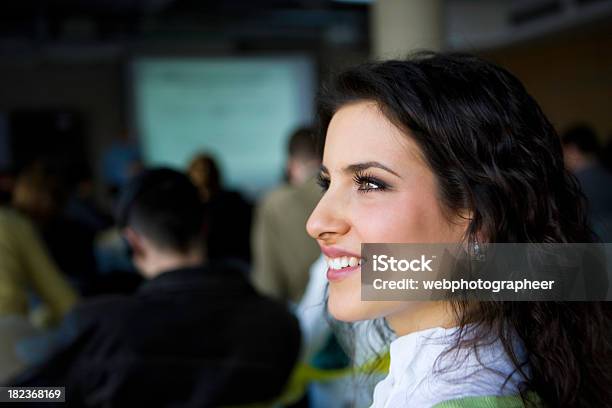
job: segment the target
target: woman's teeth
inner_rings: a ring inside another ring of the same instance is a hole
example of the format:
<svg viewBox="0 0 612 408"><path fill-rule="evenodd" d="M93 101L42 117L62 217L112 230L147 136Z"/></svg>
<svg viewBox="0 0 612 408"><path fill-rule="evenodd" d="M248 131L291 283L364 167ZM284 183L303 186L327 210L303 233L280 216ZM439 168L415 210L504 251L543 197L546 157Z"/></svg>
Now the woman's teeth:
<svg viewBox="0 0 612 408"><path fill-rule="evenodd" d="M348 257L344 256L346 257L330 258L326 257L326 261L329 268L337 270L347 267L353 267L361 264L361 259L353 257Z"/></svg>

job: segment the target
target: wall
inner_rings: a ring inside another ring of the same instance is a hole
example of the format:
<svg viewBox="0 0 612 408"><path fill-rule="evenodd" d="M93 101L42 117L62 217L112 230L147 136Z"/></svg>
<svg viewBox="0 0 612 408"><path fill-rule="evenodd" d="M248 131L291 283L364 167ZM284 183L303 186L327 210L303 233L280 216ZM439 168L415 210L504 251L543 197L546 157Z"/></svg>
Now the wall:
<svg viewBox="0 0 612 408"><path fill-rule="evenodd" d="M595 128L601 139L611 139L612 132L612 28L601 27L580 32L567 33L527 44L505 49L486 52L484 56L489 58L509 69L522 80L528 90L541 105L544 111L559 131L563 131L574 123L580 121L585 121Z"/></svg>
<svg viewBox="0 0 612 408"><path fill-rule="evenodd" d="M68 61L49 61L29 59L5 60L0 63L0 111L6 112L17 109L33 109L62 108L80 112L84 123L86 146L89 158L97 173L99 166L100 155L121 129L124 106L123 77L122 70L119 60L98 62Z"/></svg>

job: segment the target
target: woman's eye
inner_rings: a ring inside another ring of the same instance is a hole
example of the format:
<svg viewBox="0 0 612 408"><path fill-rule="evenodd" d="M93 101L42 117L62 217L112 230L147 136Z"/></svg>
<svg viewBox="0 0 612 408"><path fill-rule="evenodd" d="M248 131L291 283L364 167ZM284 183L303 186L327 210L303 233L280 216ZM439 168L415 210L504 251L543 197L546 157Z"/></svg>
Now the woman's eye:
<svg viewBox="0 0 612 408"><path fill-rule="evenodd" d="M363 192L369 192L375 190L382 191L387 189L387 185L381 181L369 176L355 175L355 182L358 186L358 191Z"/></svg>
<svg viewBox="0 0 612 408"><path fill-rule="evenodd" d="M378 190L382 189L382 187L376 183L371 181L364 181L366 180L359 182L359 190L362 191L367 191Z"/></svg>
<svg viewBox="0 0 612 408"><path fill-rule="evenodd" d="M367 192L375 190L380 191L386 190L389 188L385 183L370 176L356 175L355 174L354 181L358 186L357 190L360 192ZM329 177L321 175L317 176L317 183L321 188L324 192L328 190L331 182Z"/></svg>

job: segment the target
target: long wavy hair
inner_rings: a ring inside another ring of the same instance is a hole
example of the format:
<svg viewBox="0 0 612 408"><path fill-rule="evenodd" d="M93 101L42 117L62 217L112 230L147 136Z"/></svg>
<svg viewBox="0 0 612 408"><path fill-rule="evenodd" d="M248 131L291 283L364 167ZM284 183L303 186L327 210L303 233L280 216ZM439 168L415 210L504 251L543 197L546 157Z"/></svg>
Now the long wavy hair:
<svg viewBox="0 0 612 408"><path fill-rule="evenodd" d="M596 240L589 227L585 199L576 180L564 167L561 144L555 129L518 79L506 70L482 59L465 54L421 52L407 59L370 63L352 68L334 77L322 90L318 99L318 113L323 139L333 115L344 105L358 101L374 101L389 120L416 141L436 178L441 206L449 216L468 208L472 215L464 238L468 246L479 237L486 237L487 242L560 243L587 243ZM492 335L499 338L515 368L525 378L519 388L525 404L531 404L529 395L537 394L542 402L551 407L603 407L612 404L611 341L610 315L604 302L470 302L454 300L450 302L460 328L455 348L476 347ZM523 342L527 360L521 361L515 350L516 335ZM468 324L471 334L466 336Z"/></svg>

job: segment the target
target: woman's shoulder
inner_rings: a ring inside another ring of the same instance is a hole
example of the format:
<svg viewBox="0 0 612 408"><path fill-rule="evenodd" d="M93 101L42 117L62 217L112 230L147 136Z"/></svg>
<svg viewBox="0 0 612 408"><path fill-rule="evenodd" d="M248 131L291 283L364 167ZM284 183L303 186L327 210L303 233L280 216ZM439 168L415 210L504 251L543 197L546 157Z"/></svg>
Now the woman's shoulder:
<svg viewBox="0 0 612 408"><path fill-rule="evenodd" d="M525 399L518 395L506 396L488 396L468 397L441 402L433 406L432 408L517 408L534 407L532 408L544 407L544 405L538 397L534 393L530 393L525 398Z"/></svg>
<svg viewBox="0 0 612 408"><path fill-rule="evenodd" d="M510 405L521 401L520 396L518 401L513 396L519 394L520 385L524 379L507 355L500 341L489 342L477 348L454 348L453 330L447 329L435 328L396 339L391 345L391 364L389 377L381 383L375 398L379 404L384 400L394 404L415 403L415 406L435 406L450 400L454 404L447 407L466 407L511 408L524 405ZM516 353L521 354L519 346Z"/></svg>

